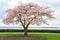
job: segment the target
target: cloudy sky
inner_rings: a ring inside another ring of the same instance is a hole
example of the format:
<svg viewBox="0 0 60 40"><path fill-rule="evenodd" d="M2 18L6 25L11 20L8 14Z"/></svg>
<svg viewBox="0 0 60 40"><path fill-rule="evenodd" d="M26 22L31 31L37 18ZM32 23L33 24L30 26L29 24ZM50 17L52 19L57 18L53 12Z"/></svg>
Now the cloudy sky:
<svg viewBox="0 0 60 40"><path fill-rule="evenodd" d="M47 23L50 25L39 25L41 26L54 27L60 27L60 0L0 0L0 26L9 26L4 24L1 22L1 21L5 13L5 10L9 8L15 7L16 4L17 6L17 4L22 2L25 3L32 2L37 3L41 5L47 5L54 9L56 11L52 14L57 18L52 20L51 20ZM19 25L15 25L13 26L17 26ZM11 26L13 25L8 25ZM38 25L33 25L36 26Z"/></svg>

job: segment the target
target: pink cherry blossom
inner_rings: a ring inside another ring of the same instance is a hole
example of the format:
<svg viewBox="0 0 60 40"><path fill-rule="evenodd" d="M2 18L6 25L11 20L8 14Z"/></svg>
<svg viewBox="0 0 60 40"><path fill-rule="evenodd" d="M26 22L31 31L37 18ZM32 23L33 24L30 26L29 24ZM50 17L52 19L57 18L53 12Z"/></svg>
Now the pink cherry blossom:
<svg viewBox="0 0 60 40"><path fill-rule="evenodd" d="M39 24L39 25L43 23L46 24L48 24L46 22L48 21L44 20L44 18L42 17L46 16L48 18L54 18L52 14L53 10L49 7L47 6L43 7L45 6L41 6L35 3L26 3L28 4L23 4L19 5L14 8L10 9L7 9L6 12L7 15L5 17L7 18L3 18L2 22L3 20L3 23L7 24L14 23L14 22L21 23L21 25L26 27L27 25L32 24ZM14 18L16 18L15 22L14 19Z"/></svg>

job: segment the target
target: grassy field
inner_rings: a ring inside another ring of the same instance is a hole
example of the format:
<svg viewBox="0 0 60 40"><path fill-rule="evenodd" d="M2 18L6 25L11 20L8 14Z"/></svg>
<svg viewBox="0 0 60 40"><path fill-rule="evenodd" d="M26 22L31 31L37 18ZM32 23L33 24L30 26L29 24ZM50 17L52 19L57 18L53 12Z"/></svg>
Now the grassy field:
<svg viewBox="0 0 60 40"><path fill-rule="evenodd" d="M48 40L60 40L60 33L28 33L28 36L33 36L37 37L48 38ZM14 32L2 32L1 34L0 32L0 36L24 36L23 33L16 32L12 33Z"/></svg>

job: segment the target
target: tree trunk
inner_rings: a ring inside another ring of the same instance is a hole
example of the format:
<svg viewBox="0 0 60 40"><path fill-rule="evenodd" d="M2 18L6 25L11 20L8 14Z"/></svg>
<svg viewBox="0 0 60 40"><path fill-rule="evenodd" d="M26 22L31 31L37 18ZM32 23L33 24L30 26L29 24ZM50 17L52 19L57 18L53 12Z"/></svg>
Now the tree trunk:
<svg viewBox="0 0 60 40"><path fill-rule="evenodd" d="M27 28L25 26L24 31L24 36L27 36Z"/></svg>

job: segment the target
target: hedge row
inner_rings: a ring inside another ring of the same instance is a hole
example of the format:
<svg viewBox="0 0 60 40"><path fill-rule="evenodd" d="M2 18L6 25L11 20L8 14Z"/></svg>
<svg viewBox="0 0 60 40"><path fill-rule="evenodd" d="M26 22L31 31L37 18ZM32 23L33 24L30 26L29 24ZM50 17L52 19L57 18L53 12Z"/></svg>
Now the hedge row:
<svg viewBox="0 0 60 40"><path fill-rule="evenodd" d="M60 30L28 30L28 32L41 32L46 33L44 32L49 33L60 33ZM0 29L0 32L24 32L24 30L22 28L21 30L17 29Z"/></svg>

